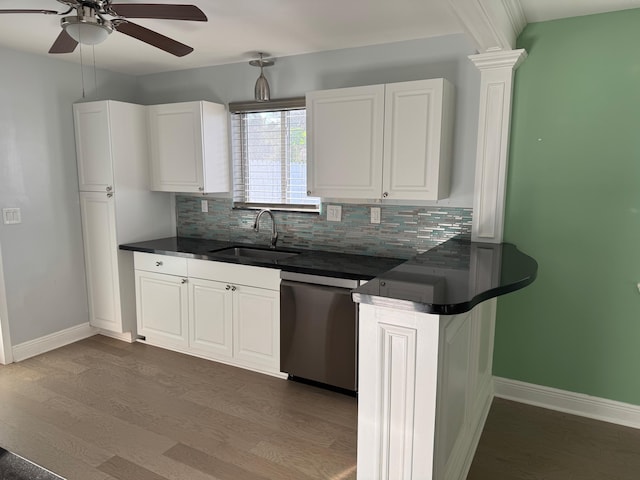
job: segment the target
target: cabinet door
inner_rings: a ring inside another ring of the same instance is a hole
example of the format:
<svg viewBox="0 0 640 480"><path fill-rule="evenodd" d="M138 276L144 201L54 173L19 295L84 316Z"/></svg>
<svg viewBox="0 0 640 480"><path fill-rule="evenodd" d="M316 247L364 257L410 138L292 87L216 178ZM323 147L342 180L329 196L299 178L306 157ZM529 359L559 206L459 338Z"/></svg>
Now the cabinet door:
<svg viewBox="0 0 640 480"><path fill-rule="evenodd" d="M113 172L111 138L109 115L109 105L106 101L77 104L73 106L74 114L76 149L78 167L79 187L80 191L97 191L104 192L113 187Z"/></svg>
<svg viewBox="0 0 640 480"><path fill-rule="evenodd" d="M188 345L188 292L187 279L183 277L135 270L136 284L136 305L138 333L144 336L151 344L184 350Z"/></svg>
<svg viewBox="0 0 640 480"><path fill-rule="evenodd" d="M383 197L390 199L415 200L436 200L447 197L449 192L450 136L451 118L449 106L450 99L449 90L450 84L442 79L434 79L422 81L405 82L386 85L385 98L384 153Z"/></svg>
<svg viewBox="0 0 640 480"><path fill-rule="evenodd" d="M113 196L104 193L92 192L80 192L80 200L88 294L90 314L90 324L95 327L123 334L123 328L120 305L120 297L118 283L118 267L116 233L115 206Z"/></svg>
<svg viewBox="0 0 640 480"><path fill-rule="evenodd" d="M311 92L307 96L307 146L308 158L307 169L308 189L312 196L335 198L381 198L382 177L384 85L371 86Z"/></svg>
<svg viewBox="0 0 640 480"><path fill-rule="evenodd" d="M234 355L237 362L252 367L279 373L280 353L280 317L279 292L275 291L245 286L237 286L233 294Z"/></svg>
<svg viewBox="0 0 640 480"><path fill-rule="evenodd" d="M152 183L152 190L182 192L200 192L204 190L203 175L203 156L202 115L200 102L182 103L150 106L148 112L148 121L151 161Z"/></svg>
<svg viewBox="0 0 640 480"><path fill-rule="evenodd" d="M213 358L231 359L233 354L232 333L232 297L231 286L225 283L213 281L189 278L189 346L191 351Z"/></svg>

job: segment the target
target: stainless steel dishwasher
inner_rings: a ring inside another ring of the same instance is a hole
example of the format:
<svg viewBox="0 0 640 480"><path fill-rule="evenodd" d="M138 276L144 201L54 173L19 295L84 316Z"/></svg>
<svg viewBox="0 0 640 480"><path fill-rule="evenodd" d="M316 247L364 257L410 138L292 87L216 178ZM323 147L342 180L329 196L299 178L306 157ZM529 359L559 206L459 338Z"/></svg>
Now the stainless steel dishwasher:
<svg viewBox="0 0 640 480"><path fill-rule="evenodd" d="M352 301L350 292L360 284L357 280L352 280L286 272L281 272L281 371L289 374L290 378L308 380L335 387L353 392L357 392L358 314L357 305Z"/></svg>

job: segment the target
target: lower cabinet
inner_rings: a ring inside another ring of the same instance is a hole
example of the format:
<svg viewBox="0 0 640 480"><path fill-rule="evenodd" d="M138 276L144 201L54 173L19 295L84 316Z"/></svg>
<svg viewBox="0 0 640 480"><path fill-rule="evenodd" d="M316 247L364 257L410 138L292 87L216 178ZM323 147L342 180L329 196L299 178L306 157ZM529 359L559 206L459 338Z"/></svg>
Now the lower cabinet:
<svg viewBox="0 0 640 480"><path fill-rule="evenodd" d="M231 286L221 282L191 278L189 284L189 306L191 314L189 320L189 343L192 350L197 353L206 356L212 356L220 359L229 360L233 359L233 331Z"/></svg>
<svg viewBox="0 0 640 480"><path fill-rule="evenodd" d="M279 306L279 292L265 289L245 286L238 286L233 295L234 355L237 361L260 368L265 368L270 370L279 371L280 357L280 338L279 327L280 321Z"/></svg>
<svg viewBox="0 0 640 480"><path fill-rule="evenodd" d="M135 252L134 259L136 271L136 294L138 318L138 332L151 344L246 368L279 375L280 351L280 313L279 294L280 270Z"/></svg>
<svg viewBox="0 0 640 480"><path fill-rule="evenodd" d="M188 346L188 313L187 278L171 275L135 270L136 284L136 305L138 334L142 335L153 340L154 343L171 348L184 348Z"/></svg>

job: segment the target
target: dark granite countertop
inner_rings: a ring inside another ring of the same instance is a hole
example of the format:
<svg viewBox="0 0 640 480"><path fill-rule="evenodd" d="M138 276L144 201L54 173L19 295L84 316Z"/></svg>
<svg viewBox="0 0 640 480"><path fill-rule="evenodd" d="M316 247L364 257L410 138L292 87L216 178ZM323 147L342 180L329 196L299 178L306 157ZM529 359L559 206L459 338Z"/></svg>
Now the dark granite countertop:
<svg viewBox="0 0 640 480"><path fill-rule="evenodd" d="M298 255L275 261L253 258L232 258L216 255L216 252L231 247L241 246L258 247L268 250L268 246L182 237L170 237L159 239L120 245L120 249L125 250L176 256L258 266L279 269L285 271L358 280L369 280L401 264L407 260L393 258L348 254L325 251L278 248L278 251L299 253Z"/></svg>
<svg viewBox="0 0 640 480"><path fill-rule="evenodd" d="M534 259L519 251L514 245L505 243L497 244L472 242L468 240L454 238L387 271L354 291L352 295L355 302L425 313L442 314L459 314L469 310L482 301L523 288L535 280L537 273L537 263Z"/></svg>
<svg viewBox="0 0 640 480"><path fill-rule="evenodd" d="M281 252L297 252L295 256L275 261L256 258L233 258L222 256L217 252L230 247L245 246L268 249L267 246L181 237L171 237L122 245L119 249L281 269L284 271L370 281L352 292L353 298L356 302L412 311L437 314L458 314L469 310L482 301L520 289L533 282L537 273L537 262L508 243L496 244L472 242L467 239L453 238L409 260L311 250L301 250L278 248Z"/></svg>

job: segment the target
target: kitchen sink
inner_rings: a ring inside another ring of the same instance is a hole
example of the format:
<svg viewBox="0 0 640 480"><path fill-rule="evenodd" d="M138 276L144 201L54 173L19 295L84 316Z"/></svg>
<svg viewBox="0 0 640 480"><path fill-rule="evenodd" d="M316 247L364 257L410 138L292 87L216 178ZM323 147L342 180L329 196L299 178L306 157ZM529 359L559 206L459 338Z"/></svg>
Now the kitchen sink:
<svg viewBox="0 0 640 480"><path fill-rule="evenodd" d="M249 259L269 261L276 261L281 260L295 256L299 254L298 252L291 252L249 247L231 247L221 250L213 251L209 252L214 256L230 257L240 259Z"/></svg>

